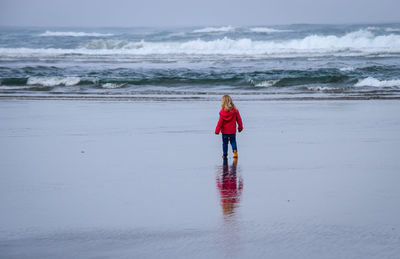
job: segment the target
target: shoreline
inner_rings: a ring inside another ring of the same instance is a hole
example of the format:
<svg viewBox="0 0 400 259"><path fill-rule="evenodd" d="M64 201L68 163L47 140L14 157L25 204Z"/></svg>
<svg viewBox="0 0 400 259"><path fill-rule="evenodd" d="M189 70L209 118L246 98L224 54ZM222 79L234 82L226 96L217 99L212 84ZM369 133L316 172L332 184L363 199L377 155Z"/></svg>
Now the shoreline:
<svg viewBox="0 0 400 259"><path fill-rule="evenodd" d="M193 96L65 96L52 96L44 95L40 96L24 95L0 95L0 100L61 100L104 101L157 101L155 102L164 101L220 101L220 96L211 97ZM337 101L380 100L400 100L400 96L350 96L328 97L289 97L267 98L259 98L255 97L251 98L239 98L232 93L231 96L236 97L235 100L240 102L245 101Z"/></svg>

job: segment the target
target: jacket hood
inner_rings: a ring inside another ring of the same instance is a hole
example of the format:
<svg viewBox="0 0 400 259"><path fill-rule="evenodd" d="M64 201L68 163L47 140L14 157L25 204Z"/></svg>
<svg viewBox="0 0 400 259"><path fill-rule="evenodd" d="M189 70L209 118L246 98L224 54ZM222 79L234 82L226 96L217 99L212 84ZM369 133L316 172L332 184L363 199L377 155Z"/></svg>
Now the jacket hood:
<svg viewBox="0 0 400 259"><path fill-rule="evenodd" d="M220 114L223 119L223 120L228 121L230 121L233 117L235 113L235 109L233 109L230 111L226 111L225 109L221 109Z"/></svg>

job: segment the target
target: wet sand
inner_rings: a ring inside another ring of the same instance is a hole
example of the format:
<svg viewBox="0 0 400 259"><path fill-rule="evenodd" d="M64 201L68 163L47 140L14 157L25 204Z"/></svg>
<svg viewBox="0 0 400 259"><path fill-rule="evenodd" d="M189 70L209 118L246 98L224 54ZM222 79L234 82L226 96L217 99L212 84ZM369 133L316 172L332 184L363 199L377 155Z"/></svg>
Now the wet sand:
<svg viewBox="0 0 400 259"><path fill-rule="evenodd" d="M400 253L400 192L399 188L400 104L394 100L346 101L342 100L320 101L237 101L246 128L238 137L239 160L235 164L231 155L225 163L221 158L221 137L213 134L218 117L219 101L144 101L140 102L79 100L0 100L0 258L11 258L221 258L397 258Z"/></svg>

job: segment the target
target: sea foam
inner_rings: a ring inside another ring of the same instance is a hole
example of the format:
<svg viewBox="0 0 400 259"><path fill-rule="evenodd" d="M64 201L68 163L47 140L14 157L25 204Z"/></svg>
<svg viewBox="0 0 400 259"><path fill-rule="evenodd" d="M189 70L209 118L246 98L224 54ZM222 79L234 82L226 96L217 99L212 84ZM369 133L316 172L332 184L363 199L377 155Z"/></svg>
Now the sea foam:
<svg viewBox="0 0 400 259"><path fill-rule="evenodd" d="M50 31L46 31L45 33L39 34L39 36L46 37L106 37L113 36L113 34L103 33L99 33L93 32L89 33L85 32L72 32Z"/></svg>
<svg viewBox="0 0 400 259"><path fill-rule="evenodd" d="M126 84L109 83L104 83L106 84L102 84L102 88L108 89L112 89L121 88L125 86Z"/></svg>
<svg viewBox="0 0 400 259"><path fill-rule="evenodd" d="M292 32L292 30L283 30L271 28L263 27L256 27L248 29L252 32L261 33L271 33L288 32Z"/></svg>
<svg viewBox="0 0 400 259"><path fill-rule="evenodd" d="M259 83L254 84L254 87L270 87L275 85L279 80L267 80L263 81Z"/></svg>
<svg viewBox="0 0 400 259"><path fill-rule="evenodd" d="M312 35L304 38L284 41L255 41L247 38L237 39L231 39L227 37L209 41L199 39L183 42L164 42L160 43L146 42L127 42L107 40L100 40L92 41L89 46L92 48L97 44L99 48L128 49L137 49L138 47L142 50L150 50L154 53L188 53L211 54L215 53L246 54L279 53L313 50L319 50L327 52L332 51L353 49L366 51L382 49L386 51L395 50L400 50L400 36L396 35L374 36L371 32L365 31L357 31L345 35L341 37L331 35L327 36Z"/></svg>
<svg viewBox="0 0 400 259"><path fill-rule="evenodd" d="M210 40L197 39L182 42L178 41L170 41L158 42L113 40L100 39L90 41L74 49L41 49L19 48L0 48L0 55L20 57L28 56L49 56L70 54L87 55L102 55L106 56L123 55L155 55L159 54L164 55L186 54L195 55L266 55L274 57L285 56L283 57L301 56L314 57L326 55L353 56L360 56L372 54L397 55L400 53L400 35L393 34L376 36L372 32L364 30L360 30L340 36L330 35L326 36L318 35L311 35L301 39L296 39L276 41L270 40L258 41L247 38L237 39L233 39L226 37L220 39Z"/></svg>
<svg viewBox="0 0 400 259"><path fill-rule="evenodd" d="M400 32L400 28L385 28L385 31L390 32Z"/></svg>
<svg viewBox="0 0 400 259"><path fill-rule="evenodd" d="M385 53L392 51L396 52L400 50L400 35L393 35L395 34L375 36L370 31L360 30L340 36L329 35L327 36L314 35L308 36L302 39L297 39L282 41L255 41L247 38L237 39L232 39L225 37L221 39L212 40L208 41L200 39L183 42L147 42L143 41L137 42L133 42L110 40L94 40L85 45L84 48L93 49L121 49L134 50L129 53L136 54L232 54L262 54L285 53L319 52L354 51L360 51L368 53L381 51Z"/></svg>
<svg viewBox="0 0 400 259"><path fill-rule="evenodd" d="M350 66L346 66L348 67L343 67L339 69L340 71L345 72L353 71L357 68Z"/></svg>
<svg viewBox="0 0 400 259"><path fill-rule="evenodd" d="M227 32L234 31L235 29L234 27L230 26L225 26L221 27L205 27L207 28L193 30L193 33L210 33L223 32Z"/></svg>
<svg viewBox="0 0 400 259"><path fill-rule="evenodd" d="M308 89L306 90L317 91L324 91L336 90L340 89L335 87L319 86L310 86L306 88Z"/></svg>
<svg viewBox="0 0 400 259"><path fill-rule="evenodd" d="M379 80L373 77L367 77L367 78L359 80L354 86L359 87L367 86L376 87L400 87L400 80Z"/></svg>
<svg viewBox="0 0 400 259"><path fill-rule="evenodd" d="M366 28L366 30L373 31L378 31L381 29L379 28L374 26L370 26Z"/></svg>
<svg viewBox="0 0 400 259"><path fill-rule="evenodd" d="M50 86L60 86L58 85L71 86L76 85L80 82L81 78L77 77L29 77L27 83L27 85L31 85Z"/></svg>

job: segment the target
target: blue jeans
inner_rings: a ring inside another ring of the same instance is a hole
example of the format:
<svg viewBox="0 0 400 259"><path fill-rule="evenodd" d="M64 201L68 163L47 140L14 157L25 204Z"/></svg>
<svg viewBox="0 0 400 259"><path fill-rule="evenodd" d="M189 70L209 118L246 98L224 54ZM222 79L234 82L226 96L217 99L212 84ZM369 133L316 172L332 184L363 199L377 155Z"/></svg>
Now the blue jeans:
<svg viewBox="0 0 400 259"><path fill-rule="evenodd" d="M222 139L223 155L226 156L227 156L228 150L228 144L230 141L232 148L232 150L237 150L236 138L236 134L222 134Z"/></svg>

